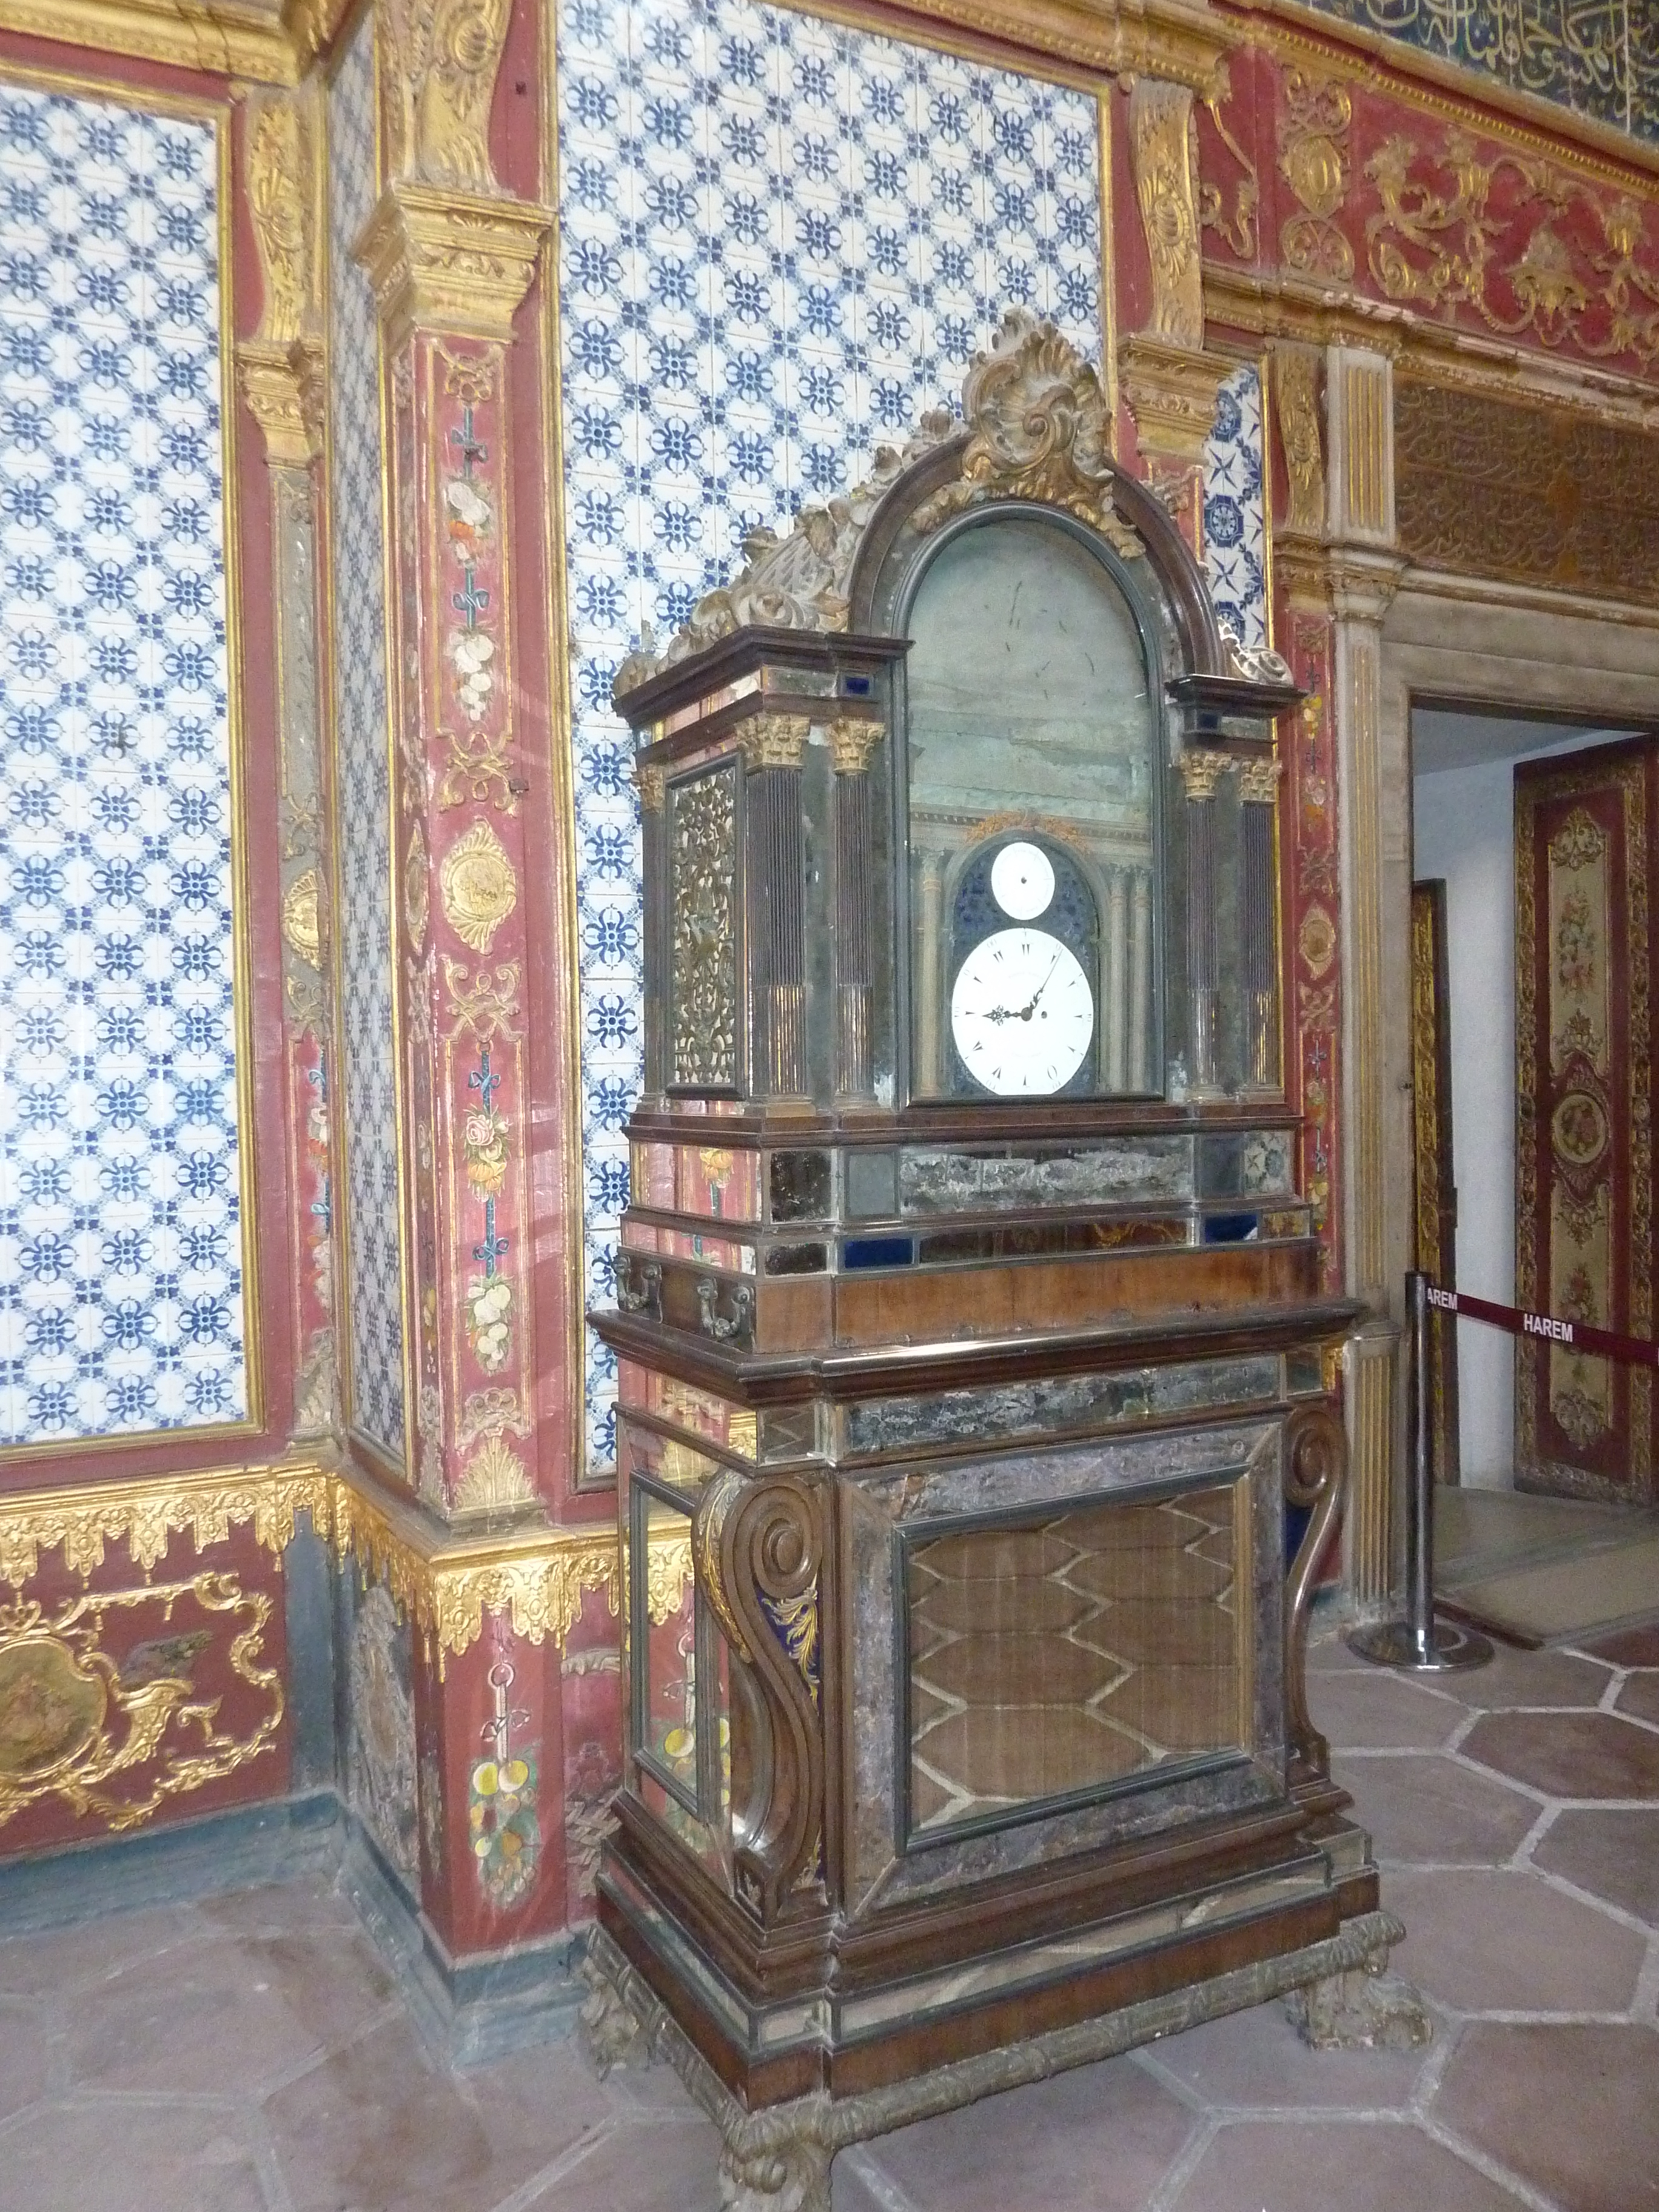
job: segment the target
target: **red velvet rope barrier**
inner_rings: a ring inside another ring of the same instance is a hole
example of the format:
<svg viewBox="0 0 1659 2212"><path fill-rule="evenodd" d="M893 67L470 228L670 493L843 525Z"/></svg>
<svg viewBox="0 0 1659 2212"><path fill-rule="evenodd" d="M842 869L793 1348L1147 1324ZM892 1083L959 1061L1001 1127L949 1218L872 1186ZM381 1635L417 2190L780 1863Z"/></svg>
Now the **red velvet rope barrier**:
<svg viewBox="0 0 1659 2212"><path fill-rule="evenodd" d="M1535 1338L1595 1355L1638 1364L1659 1365L1659 1343L1629 1337L1586 1324L1492 1302L1465 1292L1446 1291L1430 1285L1425 1289L1430 1307L1465 1316L1496 1327L1515 1335Z"/></svg>

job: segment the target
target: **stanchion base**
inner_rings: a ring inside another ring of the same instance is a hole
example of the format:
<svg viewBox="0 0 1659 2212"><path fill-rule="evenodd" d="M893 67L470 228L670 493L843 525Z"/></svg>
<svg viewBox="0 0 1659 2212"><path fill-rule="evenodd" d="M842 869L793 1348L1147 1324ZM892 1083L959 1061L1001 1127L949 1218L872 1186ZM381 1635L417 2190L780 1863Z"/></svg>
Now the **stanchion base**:
<svg viewBox="0 0 1659 2212"><path fill-rule="evenodd" d="M1352 1651L1370 1662L1403 1671L1427 1673L1453 1672L1476 1668L1492 1662L1495 1648L1486 1637L1449 1621L1437 1620L1426 1635L1418 1632L1408 1621L1396 1620L1350 1630L1345 1639Z"/></svg>

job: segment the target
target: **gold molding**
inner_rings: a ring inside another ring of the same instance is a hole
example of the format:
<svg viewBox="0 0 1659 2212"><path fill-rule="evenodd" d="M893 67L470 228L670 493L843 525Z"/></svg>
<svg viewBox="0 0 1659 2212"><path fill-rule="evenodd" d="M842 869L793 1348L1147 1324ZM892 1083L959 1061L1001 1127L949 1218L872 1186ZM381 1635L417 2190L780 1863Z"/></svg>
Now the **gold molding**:
<svg viewBox="0 0 1659 2212"><path fill-rule="evenodd" d="M0 10L4 28L106 55L117 55L222 77L277 85L295 85L301 73L296 49L275 7L258 5L258 0L4 0Z"/></svg>
<svg viewBox="0 0 1659 2212"><path fill-rule="evenodd" d="M529 1521L504 1532L469 1532L446 1527L414 1506L373 1486L369 1477L312 1461L288 1461L163 1477L15 1492L0 1498L0 1583L19 1595L39 1571L41 1554L62 1547L66 1571L84 1578L101 1566L108 1546L126 1542L134 1565L147 1574L164 1558L173 1536L188 1532L198 1554L226 1541L233 1526L251 1523L258 1546L278 1556L292 1540L301 1511L338 1559L354 1558L362 1573L385 1581L395 1602L415 1626L441 1668L478 1639L489 1613L507 1614L514 1633L534 1644L562 1644L591 1591L603 1591L611 1616L619 1613L621 1589L617 1528L608 1522L562 1528ZM653 1552L648 1578L653 1612L678 1597L689 1568L689 1553Z"/></svg>
<svg viewBox="0 0 1659 2212"><path fill-rule="evenodd" d="M173 1534L188 1529L198 1553L227 1539L231 1524L252 1521L260 1546L278 1552L292 1539L296 1513L307 1509L319 1530L331 1525L331 1477L316 1462L255 1465L156 1479L140 1479L10 1493L0 1498L0 1581L21 1589L38 1571L40 1553L62 1547L68 1571L87 1577L103 1563L106 1545L125 1540L135 1565L148 1572L161 1561Z"/></svg>
<svg viewBox="0 0 1659 2212"><path fill-rule="evenodd" d="M1218 386L1237 363L1164 340L1147 331L1127 336L1119 350L1122 394L1135 421L1138 440L1144 455L1199 465L1214 426Z"/></svg>
<svg viewBox="0 0 1659 2212"><path fill-rule="evenodd" d="M397 179L386 187L352 252L371 278L382 322L394 352L416 331L468 336L505 343L512 338L514 316L535 276L541 242L555 219L551 209L520 200Z"/></svg>
<svg viewBox="0 0 1659 2212"><path fill-rule="evenodd" d="M1024 56L1041 56L1114 75L1146 75L1185 85L1203 100L1226 97L1228 54L1243 42L1244 33L1200 0L906 0L911 15L1017 48Z"/></svg>

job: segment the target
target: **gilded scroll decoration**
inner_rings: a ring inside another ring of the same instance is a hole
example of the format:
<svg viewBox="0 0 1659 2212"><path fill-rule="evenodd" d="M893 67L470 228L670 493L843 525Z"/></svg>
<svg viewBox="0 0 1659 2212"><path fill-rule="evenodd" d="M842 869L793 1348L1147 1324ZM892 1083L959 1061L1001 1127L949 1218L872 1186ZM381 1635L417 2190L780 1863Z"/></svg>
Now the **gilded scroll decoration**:
<svg viewBox="0 0 1659 2212"><path fill-rule="evenodd" d="M252 106L247 152L247 203L259 259L264 293L258 337L268 343L287 344L313 329L319 313L318 179L311 102L304 94L281 93L264 95Z"/></svg>
<svg viewBox="0 0 1659 2212"><path fill-rule="evenodd" d="M32 1600L0 1607L0 1826L42 1797L57 1796L78 1815L94 1814L118 1833L147 1820L167 1797L185 1795L235 1771L273 1746L285 1707L280 1674L260 1662L273 1601L264 1591L244 1591L236 1575L205 1571L186 1580L80 1594L50 1613ZM192 1670L215 1631L180 1626L180 1612L222 1616L234 1626L227 1654L230 1668L262 1701L258 1718L240 1730L217 1726L222 1698L198 1695ZM152 1615L156 1634L126 1645L119 1658L105 1647L113 1624ZM136 1778L132 1791L110 1784L120 1775Z"/></svg>
<svg viewBox="0 0 1659 2212"><path fill-rule="evenodd" d="M671 968L672 1079L676 1084L732 1086L738 1080L738 864L736 770L729 765L671 787L669 809L672 927Z"/></svg>
<svg viewBox="0 0 1659 2212"><path fill-rule="evenodd" d="M1487 159L1468 131L1451 130L1442 153L1429 153L1403 133L1389 137L1365 167L1380 201L1365 224L1370 271L1388 297L1444 313L1467 306L1495 333L1507 337L1528 334L1548 349L1568 345L1593 360L1634 356L1647 364L1659 359L1659 266L1638 258L1644 216L1637 201L1595 189L1547 159L1496 149ZM1601 234L1601 251L1580 244L1587 213Z"/></svg>
<svg viewBox="0 0 1659 2212"><path fill-rule="evenodd" d="M1131 145L1138 201L1152 269L1153 304L1148 328L1155 337L1195 349L1202 347L1204 329L1200 230L1195 187L1197 167L1192 92L1183 86L1142 77L1136 82L1130 100Z"/></svg>
<svg viewBox="0 0 1659 2212"><path fill-rule="evenodd" d="M1400 549L1421 567L1659 605L1659 487L1651 465L1651 440L1640 431L1419 378L1397 377L1395 389L1395 497Z"/></svg>
<svg viewBox="0 0 1659 2212"><path fill-rule="evenodd" d="M1201 185L1200 216L1202 228L1217 233L1241 261L1253 261L1257 255L1260 184L1257 168L1223 119L1221 100L1210 97L1204 104L1218 136L1243 172L1235 185L1231 214L1221 186L1206 183Z"/></svg>
<svg viewBox="0 0 1659 2212"><path fill-rule="evenodd" d="M439 869L440 887L446 919L457 935L475 951L487 954L498 929L514 912L518 902L518 879L510 857L489 823L481 820L451 845Z"/></svg>
<svg viewBox="0 0 1659 2212"><path fill-rule="evenodd" d="M1334 219L1343 207L1350 179L1348 136L1352 116L1351 95L1342 84L1291 69L1284 78L1285 113L1278 167L1299 204L1299 211L1286 217L1280 226L1280 252L1285 265L1306 276L1343 283L1353 275L1353 250Z"/></svg>

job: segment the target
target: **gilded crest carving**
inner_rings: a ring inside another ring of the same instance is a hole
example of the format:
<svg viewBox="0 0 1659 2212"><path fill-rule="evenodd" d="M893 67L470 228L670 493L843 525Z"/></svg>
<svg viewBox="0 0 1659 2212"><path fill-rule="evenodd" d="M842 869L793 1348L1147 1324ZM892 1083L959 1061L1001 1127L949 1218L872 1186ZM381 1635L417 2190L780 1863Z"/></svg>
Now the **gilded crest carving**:
<svg viewBox="0 0 1659 2212"><path fill-rule="evenodd" d="M1152 269L1153 303L1149 328L1156 337L1195 349L1202 348L1204 327L1199 216L1195 181L1197 166L1192 92L1185 86L1142 78L1136 82L1130 99L1130 133L1138 201Z"/></svg>
<svg viewBox="0 0 1659 2212"><path fill-rule="evenodd" d="M674 787L670 793L672 1049L672 1081L681 1085L733 1085L739 1077L736 793L735 769L726 767Z"/></svg>
<svg viewBox="0 0 1659 2212"><path fill-rule="evenodd" d="M450 848L439 868L440 887L445 916L453 929L475 952L488 953L497 929L513 913L518 902L518 882L511 860L490 823L480 820Z"/></svg>
<svg viewBox="0 0 1659 2212"><path fill-rule="evenodd" d="M289 343L313 329L319 306L315 246L317 173L311 106L306 94L275 92L260 98L252 117L247 154L247 203L257 246L264 289L258 337L272 343Z"/></svg>
<svg viewBox="0 0 1659 2212"><path fill-rule="evenodd" d="M509 0L439 0L430 7L417 0L380 0L380 20L390 78L387 88L388 167L392 174L489 195L499 190L487 147L489 114L510 13Z"/></svg>
<svg viewBox="0 0 1659 2212"><path fill-rule="evenodd" d="M1299 210L1280 224L1280 253L1286 266L1304 274L1339 282L1352 277L1354 264L1352 248L1334 219L1345 203L1350 174L1347 145L1352 105L1347 90L1339 83L1291 70L1284 78L1285 116L1279 161L1279 170L1299 204Z"/></svg>
<svg viewBox="0 0 1659 2212"><path fill-rule="evenodd" d="M305 871L291 883L283 898L281 927L283 939L296 956L313 969L319 969L325 939L319 871L314 866Z"/></svg>

